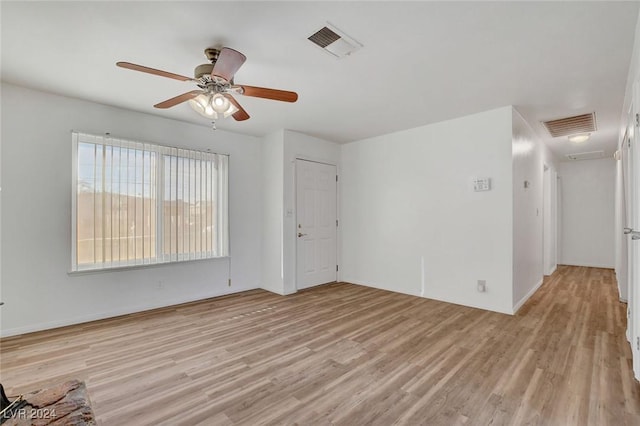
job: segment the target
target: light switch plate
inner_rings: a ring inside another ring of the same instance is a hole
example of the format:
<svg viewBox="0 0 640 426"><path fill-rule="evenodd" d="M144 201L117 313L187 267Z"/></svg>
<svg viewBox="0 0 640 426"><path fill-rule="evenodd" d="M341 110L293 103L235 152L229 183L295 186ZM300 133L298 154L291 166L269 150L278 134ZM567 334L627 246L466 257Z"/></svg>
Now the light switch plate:
<svg viewBox="0 0 640 426"><path fill-rule="evenodd" d="M475 192L487 191L491 190L491 179L489 178L485 178L477 177L473 179L474 189Z"/></svg>

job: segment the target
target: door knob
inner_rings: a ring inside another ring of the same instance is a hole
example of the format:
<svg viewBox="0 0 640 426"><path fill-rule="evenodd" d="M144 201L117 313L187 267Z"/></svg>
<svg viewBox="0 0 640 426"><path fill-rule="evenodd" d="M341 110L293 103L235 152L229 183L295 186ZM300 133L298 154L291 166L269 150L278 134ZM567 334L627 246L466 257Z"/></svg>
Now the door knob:
<svg viewBox="0 0 640 426"><path fill-rule="evenodd" d="M623 229L624 234L629 234L633 232L633 229L631 228L626 227L624 228Z"/></svg>
<svg viewBox="0 0 640 426"><path fill-rule="evenodd" d="M298 235L299 238L307 235L308 234L299 232Z"/></svg>

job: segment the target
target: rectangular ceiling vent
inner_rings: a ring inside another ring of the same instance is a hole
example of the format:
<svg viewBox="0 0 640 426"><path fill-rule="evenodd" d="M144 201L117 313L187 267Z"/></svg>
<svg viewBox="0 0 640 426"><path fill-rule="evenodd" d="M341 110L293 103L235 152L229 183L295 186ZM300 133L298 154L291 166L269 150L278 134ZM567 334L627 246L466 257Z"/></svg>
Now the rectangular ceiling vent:
<svg viewBox="0 0 640 426"><path fill-rule="evenodd" d="M596 130L596 125L595 112L576 116L542 122L550 134L553 137L567 136L575 134L592 132Z"/></svg>
<svg viewBox="0 0 640 426"><path fill-rule="evenodd" d="M337 58L341 58L348 56L363 47L359 42L342 32L334 26L328 23L328 24L307 38L309 40L326 52Z"/></svg>
<svg viewBox="0 0 640 426"><path fill-rule="evenodd" d="M580 160L587 160L604 158L604 151L594 151L590 152L587 152L571 154L566 154L566 158L573 161Z"/></svg>

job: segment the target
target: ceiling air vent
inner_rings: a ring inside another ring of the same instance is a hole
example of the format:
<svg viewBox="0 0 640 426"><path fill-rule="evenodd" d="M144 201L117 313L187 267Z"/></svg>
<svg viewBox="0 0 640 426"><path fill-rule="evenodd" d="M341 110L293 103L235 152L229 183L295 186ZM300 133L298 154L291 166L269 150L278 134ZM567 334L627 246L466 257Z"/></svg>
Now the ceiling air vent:
<svg viewBox="0 0 640 426"><path fill-rule="evenodd" d="M307 38L309 40L326 52L337 58L341 58L350 55L361 48L362 44L353 39L330 24L328 24Z"/></svg>
<svg viewBox="0 0 640 426"><path fill-rule="evenodd" d="M578 160L587 160L604 158L604 151L594 151L590 152L587 152L571 154L566 155L566 158L573 161Z"/></svg>
<svg viewBox="0 0 640 426"><path fill-rule="evenodd" d="M552 137L566 136L581 133L588 133L596 130L595 112L587 114L553 120L543 122L543 123Z"/></svg>

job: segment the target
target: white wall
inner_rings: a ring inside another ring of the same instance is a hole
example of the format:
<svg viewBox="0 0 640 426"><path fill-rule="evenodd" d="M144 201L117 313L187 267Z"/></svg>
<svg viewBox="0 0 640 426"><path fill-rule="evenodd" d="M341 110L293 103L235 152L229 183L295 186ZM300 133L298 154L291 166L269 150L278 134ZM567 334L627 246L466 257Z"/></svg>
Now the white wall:
<svg viewBox="0 0 640 426"><path fill-rule="evenodd" d="M283 171L284 140L283 131L277 131L263 138L261 142L262 162L262 241L262 288L278 294L284 294L283 283L283 187L284 178Z"/></svg>
<svg viewBox="0 0 640 426"><path fill-rule="evenodd" d="M514 108L512 117L513 185L513 305L515 311L529 298L542 283L544 270L543 263L543 173L545 163L553 171L556 167L556 160L545 145L537 138L532 130L518 112ZM556 183L550 182L550 189ZM527 181L528 187L524 188Z"/></svg>
<svg viewBox="0 0 640 426"><path fill-rule="evenodd" d="M562 190L562 231L561 264L611 268L615 267L614 254L614 229L615 217L614 208L615 186L615 162L613 158L567 162L561 163L559 171Z"/></svg>
<svg viewBox="0 0 640 426"><path fill-rule="evenodd" d="M627 115L633 102L633 87L635 82L640 82L640 14L638 15L636 24L634 42L626 84L624 95L624 103L621 112L621 123L619 137L619 143L621 143L624 136L628 115Z"/></svg>
<svg viewBox="0 0 640 426"><path fill-rule="evenodd" d="M2 88L2 225L2 301L0 330L3 336L43 329L255 288L260 285L261 231L261 155L259 139L167 119L31 90L3 83ZM125 271L69 275L71 244L71 129L98 134L109 132L119 137L230 154L230 189L229 208L232 287L228 287L229 259L197 261Z"/></svg>
<svg viewBox="0 0 640 426"><path fill-rule="evenodd" d="M342 146L341 196L342 264L342 280L400 292L507 313L512 313L512 107L503 107L495 110L347 144ZM491 177L493 188L487 192L473 192L472 177ZM476 292L477 280L487 280L487 293Z"/></svg>

